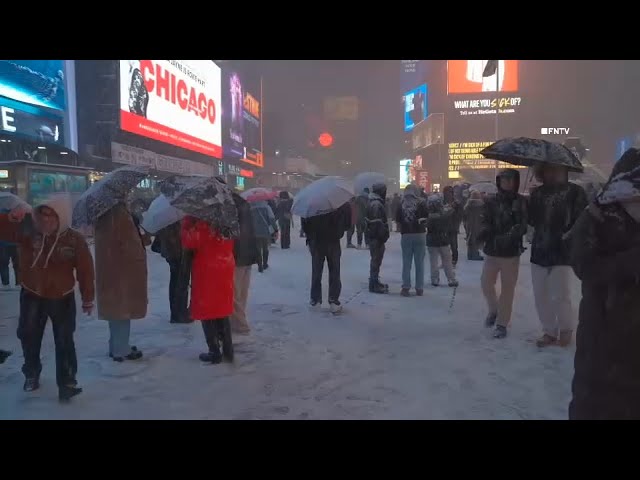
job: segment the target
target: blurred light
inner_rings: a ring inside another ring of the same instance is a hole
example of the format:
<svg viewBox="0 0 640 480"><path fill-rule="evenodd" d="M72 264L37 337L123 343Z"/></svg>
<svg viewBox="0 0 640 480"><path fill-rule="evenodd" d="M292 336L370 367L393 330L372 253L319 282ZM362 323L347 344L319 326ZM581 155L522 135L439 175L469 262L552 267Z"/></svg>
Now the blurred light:
<svg viewBox="0 0 640 480"><path fill-rule="evenodd" d="M41 150L46 150L46 147L42 146L38 146L37 148Z"/></svg>
<svg viewBox="0 0 640 480"><path fill-rule="evenodd" d="M333 144L333 138L329 133L325 132L318 137L318 141L322 147L328 148L329 147Z"/></svg>
<svg viewBox="0 0 640 480"><path fill-rule="evenodd" d="M4 139L0 139L0 142L4 143L7 141Z"/></svg>
<svg viewBox="0 0 640 480"><path fill-rule="evenodd" d="M280 151L278 150L276 150L275 153L276 156L279 156L280 155Z"/></svg>
<svg viewBox="0 0 640 480"><path fill-rule="evenodd" d="M69 153L64 151L59 153L62 155L66 155Z"/></svg>

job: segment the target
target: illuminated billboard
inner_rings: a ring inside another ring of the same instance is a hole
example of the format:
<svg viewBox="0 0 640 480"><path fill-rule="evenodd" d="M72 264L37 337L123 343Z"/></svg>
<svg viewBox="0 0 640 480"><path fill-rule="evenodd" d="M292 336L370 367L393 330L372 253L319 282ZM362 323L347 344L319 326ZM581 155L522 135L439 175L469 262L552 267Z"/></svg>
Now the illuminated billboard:
<svg viewBox="0 0 640 480"><path fill-rule="evenodd" d="M120 60L120 125L123 130L162 142L217 158L222 158L221 97L221 70L212 60Z"/></svg>
<svg viewBox="0 0 640 480"><path fill-rule="evenodd" d="M493 160L487 159L479 153L480 151L494 143L493 141L479 141L477 142L461 142L448 144L448 177L451 179L460 178L460 171L469 170L482 170L495 169L497 163ZM521 168L526 169L527 167L514 166L503 162L498 162L498 169L509 168Z"/></svg>
<svg viewBox="0 0 640 480"><path fill-rule="evenodd" d="M426 119L428 114L428 101L427 103L428 90L426 84L423 84L405 93L403 97L404 113L404 131L408 132L412 131L415 125Z"/></svg>
<svg viewBox="0 0 640 480"><path fill-rule="evenodd" d="M412 183L412 161L409 159L404 159L400 161L399 178L399 185L401 190L405 188L408 185Z"/></svg>
<svg viewBox="0 0 640 480"><path fill-rule="evenodd" d="M487 69L489 60L448 60L447 69L448 94L470 94L488 92L517 92L519 88L518 67L518 60L497 60L495 64L491 65Z"/></svg>

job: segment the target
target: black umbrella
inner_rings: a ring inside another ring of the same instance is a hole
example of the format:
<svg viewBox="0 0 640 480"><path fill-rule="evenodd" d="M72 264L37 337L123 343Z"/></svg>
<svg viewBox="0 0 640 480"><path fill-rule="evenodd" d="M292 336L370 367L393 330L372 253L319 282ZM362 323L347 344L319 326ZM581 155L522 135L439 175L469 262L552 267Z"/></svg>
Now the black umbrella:
<svg viewBox="0 0 640 480"><path fill-rule="evenodd" d="M238 212L232 190L224 183L213 177L189 177L173 176L169 182L165 181L163 188L163 192L173 206L187 214L207 222L215 228L226 238L234 238L238 236L239 232Z"/></svg>
<svg viewBox="0 0 640 480"><path fill-rule="evenodd" d="M505 162L513 165L524 166L534 166L544 164L551 164L565 167L570 171L582 173L584 169L578 158L570 149L563 145L543 140L523 137L501 139L479 152L486 158Z"/></svg>

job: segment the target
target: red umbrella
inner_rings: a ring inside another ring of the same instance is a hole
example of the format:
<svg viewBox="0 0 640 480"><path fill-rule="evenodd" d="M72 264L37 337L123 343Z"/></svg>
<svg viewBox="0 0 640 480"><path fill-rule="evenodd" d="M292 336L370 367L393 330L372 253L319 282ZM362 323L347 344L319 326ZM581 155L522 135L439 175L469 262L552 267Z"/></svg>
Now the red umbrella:
<svg viewBox="0 0 640 480"><path fill-rule="evenodd" d="M242 198L249 202L267 201L274 199L278 196L278 193L273 191L266 188L256 187L258 188L253 188L246 191L241 194Z"/></svg>

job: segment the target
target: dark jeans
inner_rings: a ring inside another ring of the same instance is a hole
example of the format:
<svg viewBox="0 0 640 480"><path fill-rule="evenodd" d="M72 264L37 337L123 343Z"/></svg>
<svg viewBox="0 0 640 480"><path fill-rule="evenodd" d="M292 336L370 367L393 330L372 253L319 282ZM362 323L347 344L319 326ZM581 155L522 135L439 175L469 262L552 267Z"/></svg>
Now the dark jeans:
<svg viewBox="0 0 640 480"><path fill-rule="evenodd" d="M10 285L9 268L9 262L11 261L15 277L15 284L19 285L18 264L18 257L17 246L13 245L0 245L0 280L3 285Z"/></svg>
<svg viewBox="0 0 640 480"><path fill-rule="evenodd" d="M351 245L353 244L352 242L353 236L355 232L355 225L352 225L348 231L347 232L347 245Z"/></svg>
<svg viewBox="0 0 640 480"><path fill-rule="evenodd" d="M207 345L210 353L219 352L220 344L220 337L225 334L225 329L231 329L229 317L225 317L219 319L205 320L201 321L202 327Z"/></svg>
<svg viewBox="0 0 640 480"><path fill-rule="evenodd" d="M452 261L454 265L457 264L458 260L458 231L453 231L449 233L450 244L452 253Z"/></svg>
<svg viewBox="0 0 640 480"><path fill-rule="evenodd" d="M270 237L257 237L256 239L258 250L258 266L261 271L268 266L269 252L271 241Z"/></svg>
<svg viewBox="0 0 640 480"><path fill-rule="evenodd" d="M55 344L56 360L56 378L58 387L76 385L77 360L73 336L76 323L76 307L74 294L72 293L61 299L53 300L43 298L29 292L23 288L20 295L20 314L17 335L21 341L25 362L21 370L27 378L38 378L42 369L40 358L41 345L47 320L51 319Z"/></svg>
<svg viewBox="0 0 640 480"><path fill-rule="evenodd" d="M287 219L280 219L279 222L280 231L281 239L281 248L286 249L290 248L291 242L291 220Z"/></svg>
<svg viewBox="0 0 640 480"><path fill-rule="evenodd" d="M169 293L169 299L171 315L171 320L180 322L189 320L188 303L188 298L191 270L191 255L185 252L180 260L167 260L170 270Z"/></svg>
<svg viewBox="0 0 640 480"><path fill-rule="evenodd" d="M379 281L379 274L385 251L385 243L376 241L374 242L370 242L369 246L371 259L370 262L370 281Z"/></svg>
<svg viewBox="0 0 640 480"><path fill-rule="evenodd" d="M341 281L340 266L341 252L340 239L327 243L310 242L309 246L312 258L312 272L311 295L311 301L322 303L322 278L325 259L327 263L329 274L329 303L333 303L338 302L341 292Z"/></svg>
<svg viewBox="0 0 640 480"><path fill-rule="evenodd" d="M359 247L362 246L363 240L364 238L365 245L369 246L368 245L367 239L364 235L364 233L366 225L364 222L361 222L356 225L357 237L357 242Z"/></svg>

